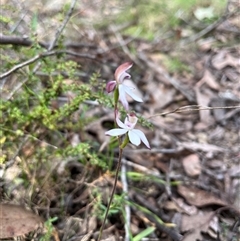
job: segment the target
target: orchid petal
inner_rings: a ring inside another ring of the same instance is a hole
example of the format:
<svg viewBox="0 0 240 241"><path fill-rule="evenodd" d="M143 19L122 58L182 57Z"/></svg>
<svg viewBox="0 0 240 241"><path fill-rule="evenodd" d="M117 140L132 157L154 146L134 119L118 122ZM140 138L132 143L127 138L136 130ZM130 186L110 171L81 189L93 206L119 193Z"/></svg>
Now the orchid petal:
<svg viewBox="0 0 240 241"><path fill-rule="evenodd" d="M139 146L139 145L141 142L141 140L139 136L132 130L131 129L128 133L128 136L131 143L137 146Z"/></svg>
<svg viewBox="0 0 240 241"><path fill-rule="evenodd" d="M129 127L127 125L122 122L119 118L119 114L117 114L116 117L116 122L118 126L124 129L127 129L128 131Z"/></svg>
<svg viewBox="0 0 240 241"><path fill-rule="evenodd" d="M136 101L141 102L143 102L143 100L138 96L134 93L133 93L132 89L134 89L128 86L124 85L123 84L124 90L124 92L128 94L130 96Z"/></svg>
<svg viewBox="0 0 240 241"><path fill-rule="evenodd" d="M125 79L130 79L131 77L131 75L125 72L123 73L119 76L118 83L121 84L122 84Z"/></svg>
<svg viewBox="0 0 240 241"><path fill-rule="evenodd" d="M117 82L115 81L109 81L106 86L106 90L108 93L112 92L115 88L117 84Z"/></svg>
<svg viewBox="0 0 240 241"><path fill-rule="evenodd" d="M115 75L115 80L120 83L122 83L119 81L123 81L126 77L130 77L130 75L126 73L125 72L132 67L133 64L129 62L127 62L123 64L118 67L115 72L114 77Z"/></svg>
<svg viewBox="0 0 240 241"><path fill-rule="evenodd" d="M119 99L126 110L130 109L129 108L129 106L128 101L127 101L125 92L124 87L123 85L119 85Z"/></svg>
<svg viewBox="0 0 240 241"><path fill-rule="evenodd" d="M124 134L129 130L125 129L115 128L117 129L108 130L110 131L105 132L105 135L114 136L119 136Z"/></svg>
<svg viewBox="0 0 240 241"><path fill-rule="evenodd" d="M137 135L144 144L145 144L147 148L151 149L148 141L145 135L141 130L134 129L130 131Z"/></svg>

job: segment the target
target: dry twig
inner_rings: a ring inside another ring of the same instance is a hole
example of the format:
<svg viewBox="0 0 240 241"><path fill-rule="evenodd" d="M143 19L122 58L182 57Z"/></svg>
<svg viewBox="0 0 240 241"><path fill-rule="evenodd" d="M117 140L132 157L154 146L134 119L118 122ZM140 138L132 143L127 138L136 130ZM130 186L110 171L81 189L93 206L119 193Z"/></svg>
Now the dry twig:
<svg viewBox="0 0 240 241"><path fill-rule="evenodd" d="M234 106L218 107L212 107L196 105L190 105L186 106L180 107L174 110L166 112L156 114L149 117L147 119L153 118L159 116L164 116L175 113L189 112L196 111L208 110L221 109L238 109L240 108L240 104L239 106Z"/></svg>
<svg viewBox="0 0 240 241"><path fill-rule="evenodd" d="M0 45L13 45L26 47L30 47L34 45L35 44L37 44L43 48L48 49L50 45L50 43L41 41L35 42L28 38L28 37L15 36L3 35L4 34L0 35ZM67 42L63 44L65 48L74 48L72 49L87 48L96 49L97 47L96 45L87 43L71 42ZM58 48L58 44L56 43L54 48Z"/></svg>
<svg viewBox="0 0 240 241"><path fill-rule="evenodd" d="M130 226L131 212L130 207L127 202L125 205L125 220L126 220L124 225L125 231L125 241L129 241L130 239L130 235L129 230ZM126 166L123 162L123 165L121 167L121 179L123 186L123 192L127 194L128 192L128 184L126 176ZM126 195L126 200L128 200L128 198Z"/></svg>
<svg viewBox="0 0 240 241"><path fill-rule="evenodd" d="M14 66L13 68L6 72L0 75L0 79L2 79L8 76L12 73L18 70L23 67L33 63L40 59L44 57L50 56L54 54L56 54L56 52L52 51L60 36L66 26L72 15L77 0L72 0L72 2L69 10L62 24L57 30L55 36L55 37L49 46L47 50L47 51L37 55L30 59L24 62ZM34 68L34 74L40 66L40 64ZM25 81L22 82L25 83Z"/></svg>

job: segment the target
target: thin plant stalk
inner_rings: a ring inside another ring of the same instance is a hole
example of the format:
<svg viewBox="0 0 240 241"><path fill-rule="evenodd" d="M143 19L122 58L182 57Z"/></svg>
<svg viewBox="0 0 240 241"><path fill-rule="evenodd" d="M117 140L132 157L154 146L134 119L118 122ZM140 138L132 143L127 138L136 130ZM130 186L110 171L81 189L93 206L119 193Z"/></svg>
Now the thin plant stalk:
<svg viewBox="0 0 240 241"><path fill-rule="evenodd" d="M111 194L110 199L108 203L107 209L104 218L102 225L100 229L100 231L97 241L100 241L102 234L106 221L110 208L111 204L112 203L116 188L118 177L119 172L121 167L121 163L123 150L120 146L119 144L119 156L117 166L114 182L114 183ZM118 138L120 139L120 137ZM118 141L120 142L120 140Z"/></svg>
<svg viewBox="0 0 240 241"><path fill-rule="evenodd" d="M128 111L128 103L126 98L126 94L130 95L133 99L139 102L143 102L143 100L139 97L133 93L131 88L123 84L124 79L131 77L126 71L132 67L132 63L126 62L117 68L114 75L115 79L114 81L108 81L106 88L107 92L109 93L114 91L114 105L115 125L121 128L116 128L105 132L106 135L117 136L118 138L119 154L117 166L114 183L109 201L106 212L99 234L97 241L100 241L102 234L106 221L115 192L119 173L121 166L122 156L124 147L130 142L138 146L142 142L150 149L149 143L146 137L142 131L134 128L136 124L138 119L134 113L128 113L124 123L119 119L118 110L118 105L119 101L121 102L126 111ZM125 139L121 140L121 135L125 135Z"/></svg>
<svg viewBox="0 0 240 241"><path fill-rule="evenodd" d="M123 151L123 148L121 146L121 139L122 138L118 137L119 150L119 154L118 158L117 167L116 171L115 176L113 187L111 193L110 200L109 200L106 212L102 225L100 229L100 232L97 241L100 241L104 227L105 227L106 222L110 208L116 189L116 188L118 177L119 172L121 167L121 163ZM116 124L116 117L118 102L116 99L115 104L114 110L115 122L115 126Z"/></svg>

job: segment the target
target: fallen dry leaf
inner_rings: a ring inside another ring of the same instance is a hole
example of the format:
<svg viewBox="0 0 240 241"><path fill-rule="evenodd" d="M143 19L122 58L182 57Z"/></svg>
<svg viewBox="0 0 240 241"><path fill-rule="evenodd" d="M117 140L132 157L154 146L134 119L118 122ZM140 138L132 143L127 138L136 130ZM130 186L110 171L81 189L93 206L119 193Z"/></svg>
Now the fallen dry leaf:
<svg viewBox="0 0 240 241"><path fill-rule="evenodd" d="M226 111L225 109L214 109L213 112L214 117L217 122L219 122L224 125L226 124L226 120L224 120L225 115ZM225 107L226 105L226 101L222 98L213 98L211 101L211 102L210 106L213 107Z"/></svg>
<svg viewBox="0 0 240 241"><path fill-rule="evenodd" d="M182 198L177 198L175 199L175 198L173 199L174 201L177 205L179 207L188 215L193 215L197 213L197 209L196 207L192 205L188 205Z"/></svg>
<svg viewBox="0 0 240 241"><path fill-rule="evenodd" d="M234 83L235 82L239 80L239 74L236 69L230 68L226 68L224 71L224 73L228 79Z"/></svg>
<svg viewBox="0 0 240 241"><path fill-rule="evenodd" d="M177 211L179 213L184 213L188 215L193 215L197 213L198 209L194 206L189 205L185 203L185 201L181 198L176 198L178 199L169 200L165 201L163 206L164 208L165 209L173 211Z"/></svg>
<svg viewBox="0 0 240 241"><path fill-rule="evenodd" d="M190 231L190 233L187 233L184 237L183 241L187 241L200 240L203 238L201 232L205 232L206 233L209 227L209 224L213 217L213 212L200 212L197 214L192 216L184 215L182 216L181 231L186 232L186 231Z"/></svg>
<svg viewBox="0 0 240 241"><path fill-rule="evenodd" d="M9 204L0 204L0 239L10 238L14 237L21 236L35 230L40 227L43 222L43 221L39 216L28 210L27 210L21 206L17 205Z"/></svg>
<svg viewBox="0 0 240 241"><path fill-rule="evenodd" d="M189 204L194 205L198 207L201 207L209 205L217 205L224 206L228 205L228 204L219 198L212 194L206 191L199 189L195 187L189 187L181 185L179 185L177 190L180 195L186 199L186 200Z"/></svg>
<svg viewBox="0 0 240 241"><path fill-rule="evenodd" d="M214 216L211 220L209 224L208 234L212 237L212 238L217 239L217 238L219 231L220 227L219 226L219 221L217 216Z"/></svg>
<svg viewBox="0 0 240 241"><path fill-rule="evenodd" d="M214 76L212 74L207 68L204 72L204 74L202 78L199 82L203 83L201 82L205 83L211 88L215 90L219 90L220 89L220 85L219 84L216 80Z"/></svg>
<svg viewBox="0 0 240 241"><path fill-rule="evenodd" d="M183 158L183 161L182 161L184 169L188 176L195 177L199 175L200 175L201 171L201 167L200 162L198 155L194 154L190 154L192 155L189 155Z"/></svg>
<svg viewBox="0 0 240 241"><path fill-rule="evenodd" d="M214 160L209 160L207 163L208 167L210 167L212 169L220 169L224 170L224 169L226 170L227 168L225 163L221 160L213 159Z"/></svg>
<svg viewBox="0 0 240 241"><path fill-rule="evenodd" d="M207 52L207 51L211 50L213 45L216 41L214 38L208 37L210 38L203 39L199 39L201 40L197 41L197 43L201 51Z"/></svg>
<svg viewBox="0 0 240 241"><path fill-rule="evenodd" d="M237 68L239 67L239 59L234 57L225 51L221 51L212 58L212 64L216 69L220 70L226 67L227 66L229 66Z"/></svg>
<svg viewBox="0 0 240 241"><path fill-rule="evenodd" d="M185 148L189 150L195 151L212 152L223 152L225 151L224 148L218 147L218 146L206 143L189 142L183 142L179 143L180 146Z"/></svg>
<svg viewBox="0 0 240 241"><path fill-rule="evenodd" d="M180 214L182 211L182 210L175 202L168 200L164 203L163 208L164 206L164 210L165 209L179 212Z"/></svg>
<svg viewBox="0 0 240 241"><path fill-rule="evenodd" d="M208 106L210 102L211 98L211 96L201 91L200 88L199 89L197 85L195 88L195 91L198 105L203 106ZM212 119L210 110L205 110L203 111L199 111L200 118L201 122L208 124L213 123L213 117Z"/></svg>
<svg viewBox="0 0 240 241"><path fill-rule="evenodd" d="M173 101L175 96L176 96L176 90L173 88L168 87L164 85L161 83L157 83L152 81L148 84L147 89L148 93L150 93L150 97L151 101L150 106L151 104L151 108L156 109L161 109L163 108Z"/></svg>

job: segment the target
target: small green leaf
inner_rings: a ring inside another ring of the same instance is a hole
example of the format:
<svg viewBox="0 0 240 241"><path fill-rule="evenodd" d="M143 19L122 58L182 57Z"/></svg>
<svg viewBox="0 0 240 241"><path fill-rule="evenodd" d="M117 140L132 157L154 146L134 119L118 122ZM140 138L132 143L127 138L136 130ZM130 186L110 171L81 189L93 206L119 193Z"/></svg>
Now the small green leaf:
<svg viewBox="0 0 240 241"><path fill-rule="evenodd" d="M133 241L139 241L146 237L150 234L155 231L156 228L154 227L149 227L147 228L141 232L133 238Z"/></svg>
<svg viewBox="0 0 240 241"><path fill-rule="evenodd" d="M36 32L38 23L38 20L37 13L34 13L33 18L31 24L31 28L33 32Z"/></svg>

